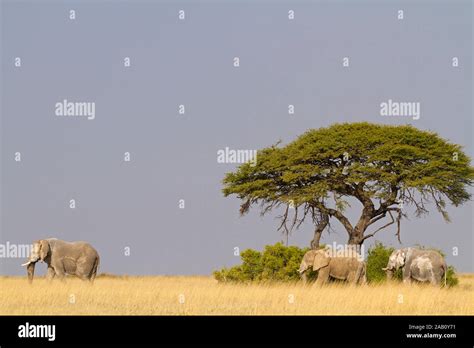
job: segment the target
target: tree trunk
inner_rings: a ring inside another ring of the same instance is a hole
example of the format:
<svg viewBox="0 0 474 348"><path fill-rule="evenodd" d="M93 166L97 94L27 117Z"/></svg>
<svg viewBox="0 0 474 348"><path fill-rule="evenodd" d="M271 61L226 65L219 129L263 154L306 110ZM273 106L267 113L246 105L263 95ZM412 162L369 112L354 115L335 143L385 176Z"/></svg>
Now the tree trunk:
<svg viewBox="0 0 474 348"><path fill-rule="evenodd" d="M319 224L316 226L313 239L310 244L311 249L318 249L320 245L320 240L323 230L325 229L329 222L329 216L324 214Z"/></svg>
<svg viewBox="0 0 474 348"><path fill-rule="evenodd" d="M351 245L362 245L363 241L363 235L356 232L355 228L353 232L350 236L348 240L348 244Z"/></svg>
<svg viewBox="0 0 474 348"><path fill-rule="evenodd" d="M368 226L373 215L373 208L369 206L364 208L357 224L350 233L349 236L348 244L357 245L362 245L364 238L364 233Z"/></svg>
<svg viewBox="0 0 474 348"><path fill-rule="evenodd" d="M364 240L364 233L367 227L367 225L363 223L358 223L358 224L352 231L349 236L348 243L350 245L362 245Z"/></svg>
<svg viewBox="0 0 474 348"><path fill-rule="evenodd" d="M320 237L321 239L322 230L318 230L319 224L314 233L314 235L313 239L310 244L311 249L318 249L320 244Z"/></svg>

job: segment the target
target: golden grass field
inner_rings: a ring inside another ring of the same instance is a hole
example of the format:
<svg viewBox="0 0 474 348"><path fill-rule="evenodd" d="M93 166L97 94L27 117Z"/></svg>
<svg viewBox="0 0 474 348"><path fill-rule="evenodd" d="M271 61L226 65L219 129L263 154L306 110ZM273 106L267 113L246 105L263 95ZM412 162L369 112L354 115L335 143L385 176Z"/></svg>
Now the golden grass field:
<svg viewBox="0 0 474 348"><path fill-rule="evenodd" d="M444 289L429 286L394 284L351 286L344 284L330 284L322 288L314 288L300 284L242 285L219 284L212 277L202 276L138 276L98 277L93 285L73 278L62 282L55 280L50 284L43 278L37 276L33 284L29 285L25 277L0 277L0 315L7 315L425 315L474 315L474 274L460 275L460 283L456 288Z"/></svg>

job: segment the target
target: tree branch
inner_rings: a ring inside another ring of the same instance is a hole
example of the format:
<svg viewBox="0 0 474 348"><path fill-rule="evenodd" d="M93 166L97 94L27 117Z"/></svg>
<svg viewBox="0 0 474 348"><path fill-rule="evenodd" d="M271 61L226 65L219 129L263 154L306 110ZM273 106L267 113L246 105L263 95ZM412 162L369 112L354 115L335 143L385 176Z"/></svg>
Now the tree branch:
<svg viewBox="0 0 474 348"><path fill-rule="evenodd" d="M386 217L386 212L382 212L384 213L379 214L381 215L375 216L372 218L367 226L367 227L382 219Z"/></svg>
<svg viewBox="0 0 474 348"><path fill-rule="evenodd" d="M353 227L350 222L343 214L338 211L334 209L329 209L331 208L327 209L327 213L328 215L336 217L345 228L349 235L351 235L353 230Z"/></svg>
<svg viewBox="0 0 474 348"><path fill-rule="evenodd" d="M395 219L394 219L392 214L391 211L388 211L388 212L390 216L392 221L374 231L374 232L363 237L362 241L363 241L369 238L374 236L377 232L395 223ZM385 214L381 216L381 217L385 217ZM378 221L380 218L379 216Z"/></svg>
<svg viewBox="0 0 474 348"><path fill-rule="evenodd" d="M326 207L322 202L317 201L313 201L312 204L314 207L318 209L321 213L329 215L330 217L334 217L338 219L345 228L349 235L351 235L353 230L353 227L348 219L339 211L338 210Z"/></svg>

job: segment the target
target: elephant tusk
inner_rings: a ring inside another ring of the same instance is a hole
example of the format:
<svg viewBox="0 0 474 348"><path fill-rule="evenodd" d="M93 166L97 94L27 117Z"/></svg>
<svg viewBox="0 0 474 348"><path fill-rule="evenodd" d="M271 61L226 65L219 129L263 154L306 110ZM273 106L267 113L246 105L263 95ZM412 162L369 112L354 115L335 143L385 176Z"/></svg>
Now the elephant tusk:
<svg viewBox="0 0 474 348"><path fill-rule="evenodd" d="M381 269L384 271L388 270L388 267L386 267Z"/></svg>
<svg viewBox="0 0 474 348"><path fill-rule="evenodd" d="M26 266L30 264L32 262L30 261L27 262L21 265L22 266Z"/></svg>

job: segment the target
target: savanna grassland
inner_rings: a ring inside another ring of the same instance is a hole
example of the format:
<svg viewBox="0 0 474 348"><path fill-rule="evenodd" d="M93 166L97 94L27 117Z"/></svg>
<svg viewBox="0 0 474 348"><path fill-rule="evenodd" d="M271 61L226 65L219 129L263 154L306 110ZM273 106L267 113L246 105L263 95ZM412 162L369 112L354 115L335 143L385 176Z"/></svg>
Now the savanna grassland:
<svg viewBox="0 0 474 348"><path fill-rule="evenodd" d="M322 288L316 288L299 283L256 285L219 284L212 277L200 276L107 276L98 277L93 285L74 278L62 282L55 280L50 284L43 278L37 277L33 284L29 285L25 277L0 277L0 315L7 315L393 315L474 315L474 274L466 274L459 277L459 285L453 288L439 288L428 286L387 283L376 285L352 286L345 284L330 284Z"/></svg>

